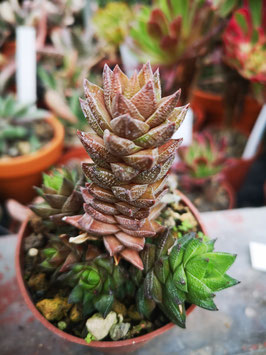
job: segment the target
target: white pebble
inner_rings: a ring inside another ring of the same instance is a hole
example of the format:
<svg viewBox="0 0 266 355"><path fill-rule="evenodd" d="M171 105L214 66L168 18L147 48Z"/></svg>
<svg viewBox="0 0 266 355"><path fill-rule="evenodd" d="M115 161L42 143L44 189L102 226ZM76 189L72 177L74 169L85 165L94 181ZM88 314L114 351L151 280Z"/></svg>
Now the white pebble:
<svg viewBox="0 0 266 355"><path fill-rule="evenodd" d="M32 257L33 257L37 256L39 251L37 250L39 249L34 248L30 248L28 252L28 255Z"/></svg>

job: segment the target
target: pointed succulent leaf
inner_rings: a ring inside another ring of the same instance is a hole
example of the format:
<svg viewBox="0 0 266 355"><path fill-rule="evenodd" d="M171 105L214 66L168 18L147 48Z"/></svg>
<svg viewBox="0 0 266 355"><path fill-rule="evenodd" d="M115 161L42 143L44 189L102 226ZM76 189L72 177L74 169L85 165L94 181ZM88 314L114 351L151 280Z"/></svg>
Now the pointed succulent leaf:
<svg viewBox="0 0 266 355"><path fill-rule="evenodd" d="M54 214L60 213L61 210L59 209L55 209L51 207L48 203L44 202L41 203L33 205L30 205L31 210L36 214L41 217L44 218L46 218Z"/></svg>
<svg viewBox="0 0 266 355"><path fill-rule="evenodd" d="M112 120L110 124L113 131L117 136L132 140L133 140L141 136L146 133L149 129L149 125L146 124L146 123L136 119L134 119L128 114L124 114Z"/></svg>
<svg viewBox="0 0 266 355"><path fill-rule="evenodd" d="M145 184L152 184L156 179L159 175L161 171L161 165L157 164L159 165L155 165L152 169L144 171L138 174L134 179L134 183Z"/></svg>
<svg viewBox="0 0 266 355"><path fill-rule="evenodd" d="M115 118L125 114L128 115L134 119L142 121L144 121L144 118L137 108L131 101L121 94L117 94L114 99L112 105L112 116Z"/></svg>
<svg viewBox="0 0 266 355"><path fill-rule="evenodd" d="M112 189L113 194L120 200L131 203L129 202L135 201L141 197L145 192L147 188L147 184L143 185L131 185L117 186L113 186Z"/></svg>
<svg viewBox="0 0 266 355"><path fill-rule="evenodd" d="M104 65L103 74L103 80L104 98L105 104L109 112L110 113L111 113L112 95L112 89L113 73L107 64Z"/></svg>
<svg viewBox="0 0 266 355"><path fill-rule="evenodd" d="M169 265L169 261L167 256L165 256L157 260L154 266L155 275L156 275L159 281L163 284L165 284L167 279L169 275L170 270Z"/></svg>
<svg viewBox="0 0 266 355"><path fill-rule="evenodd" d="M122 226L119 227L124 231L124 232L128 234L136 237L143 238L154 237L156 234L156 232L153 226L152 227L152 222L147 219L146 220L143 226L137 230L133 230L127 229Z"/></svg>
<svg viewBox="0 0 266 355"><path fill-rule="evenodd" d="M194 276L189 272L186 272L188 287L188 294L197 299L206 299L214 296L214 295L211 289L205 285L204 281L200 280Z"/></svg>
<svg viewBox="0 0 266 355"><path fill-rule="evenodd" d="M159 153L158 159L158 163L161 163L165 161L171 156L174 154L177 149L181 144L183 140L184 139L179 139L173 140L175 139L170 139L170 140L160 147L158 149L158 155Z"/></svg>
<svg viewBox="0 0 266 355"><path fill-rule="evenodd" d="M94 305L97 310L101 313L104 318L106 318L106 317L110 311L111 311L114 300L114 295L112 294L108 294L110 295L101 295L94 300Z"/></svg>
<svg viewBox="0 0 266 355"><path fill-rule="evenodd" d="M84 211L90 215L95 219L97 220L105 223L116 224L116 220L115 219L112 215L104 214L96 210L91 206L87 204L84 204Z"/></svg>
<svg viewBox="0 0 266 355"><path fill-rule="evenodd" d="M67 198L67 196L65 196L54 194L43 194L43 197L52 208L61 210Z"/></svg>
<svg viewBox="0 0 266 355"><path fill-rule="evenodd" d="M135 217L136 213L141 209L137 207L135 207L126 202L118 202L114 204L116 205L115 206L119 212L120 212L124 215L130 217ZM146 217L148 216L144 216L144 218Z"/></svg>
<svg viewBox="0 0 266 355"><path fill-rule="evenodd" d="M80 98L81 99L79 99L82 111L90 126L93 130L98 136L103 137L103 133L104 131L99 124L96 118L97 117L94 117L89 106L88 102Z"/></svg>
<svg viewBox="0 0 266 355"><path fill-rule="evenodd" d="M188 271L197 278L201 280L202 279L204 278L206 271L208 267L209 259L202 256L202 255L191 258L187 263L185 268L187 272Z"/></svg>
<svg viewBox="0 0 266 355"><path fill-rule="evenodd" d="M138 146L142 147L145 149L158 147L164 144L171 138L174 133L176 129L175 123L173 122L167 121L167 122L160 125L156 127L151 129L150 131L145 134L134 140L134 143Z"/></svg>
<svg viewBox="0 0 266 355"><path fill-rule="evenodd" d="M153 79L153 75L151 66L150 62L147 62L147 63L143 65L137 76L140 87L146 86L145 85L145 84Z"/></svg>
<svg viewBox="0 0 266 355"><path fill-rule="evenodd" d="M90 183L86 185L86 186L91 195L97 199L105 202L109 202L112 203L117 202L117 200L114 196L112 192L109 190L107 190L93 183ZM84 198L84 195L83 196Z"/></svg>
<svg viewBox="0 0 266 355"><path fill-rule="evenodd" d="M104 236L103 239L106 250L109 252L110 256L113 256L119 253L124 249L124 245L121 243L119 241L114 235L107 235L109 236Z"/></svg>
<svg viewBox="0 0 266 355"><path fill-rule="evenodd" d="M144 268L145 273L149 273L147 272L153 267L155 260L155 253L156 247L154 244L146 243L145 248L141 253L141 257L143 262Z"/></svg>
<svg viewBox="0 0 266 355"><path fill-rule="evenodd" d="M209 253L206 253L201 256L208 259L209 259L211 265L214 265L217 270L222 274L224 274L230 267L234 262L236 258L236 254L232 254L223 252L213 252Z"/></svg>
<svg viewBox="0 0 266 355"><path fill-rule="evenodd" d="M188 292L187 285L187 278L184 269L183 264L180 264L175 270L174 274L173 275L173 281L176 287L182 291L184 292Z"/></svg>
<svg viewBox="0 0 266 355"><path fill-rule="evenodd" d="M172 322L178 325L182 328L185 328L186 314L184 304L176 304L172 299L169 294L166 287L163 291L163 300L164 300L162 309Z"/></svg>
<svg viewBox="0 0 266 355"><path fill-rule="evenodd" d="M131 101L136 107L140 113L144 118L147 118L155 111L156 107L156 94L153 81L151 80L150 80L142 87L140 91L135 94L131 99Z"/></svg>
<svg viewBox="0 0 266 355"><path fill-rule="evenodd" d="M193 297L192 295L188 294L186 299L189 303L194 304L202 308L212 311L217 311L218 309L214 302L212 297L204 299L196 298L198 297Z"/></svg>
<svg viewBox="0 0 266 355"><path fill-rule="evenodd" d="M145 242L144 238L140 238L131 236L123 232L118 232L120 233L116 233L116 238L126 247L134 250L141 251L144 247Z"/></svg>
<svg viewBox="0 0 266 355"><path fill-rule="evenodd" d="M126 156L137 152L142 149L136 145L133 141L123 138L117 136L113 134L108 130L104 130L104 142L105 146L110 153L116 156Z"/></svg>
<svg viewBox="0 0 266 355"><path fill-rule="evenodd" d="M72 290L70 294L68 299L68 303L72 304L73 303L78 303L82 301L83 299L83 295L84 291L81 285L76 285Z"/></svg>
<svg viewBox="0 0 266 355"><path fill-rule="evenodd" d="M143 315L145 318L150 319L150 317L152 313L156 306L156 304L152 299L148 299L146 298L144 293L144 289L143 285L138 289L136 298L137 306L139 313Z"/></svg>
<svg viewBox="0 0 266 355"><path fill-rule="evenodd" d="M186 297L185 292L184 292L177 287L175 283L172 275L170 274L167 279L166 282L166 286L165 288L169 297L175 304L182 304L185 300Z"/></svg>
<svg viewBox="0 0 266 355"><path fill-rule="evenodd" d="M113 259L109 257L98 256L94 261L95 264L101 267L106 270L109 274L112 274L113 272L114 266Z"/></svg>
<svg viewBox="0 0 266 355"><path fill-rule="evenodd" d="M208 246L204 243L202 239L196 238L195 238L191 240L186 247L185 254L184 252L183 261L185 267L187 263L191 258L192 258L198 255L200 255L206 253Z"/></svg>
<svg viewBox="0 0 266 355"><path fill-rule="evenodd" d="M93 299L94 295L91 293L87 292L85 292L83 300L82 311L82 315L85 317L91 314L95 311L95 308L93 304Z"/></svg>
<svg viewBox="0 0 266 355"><path fill-rule="evenodd" d="M119 181L124 182L128 182L133 179L137 174L138 176L139 171L136 169L123 163L115 163L117 164L112 163L111 166L112 171L114 175Z"/></svg>
<svg viewBox="0 0 266 355"><path fill-rule="evenodd" d="M176 128L175 126L175 130L179 130L178 129L184 120L186 116L187 110L188 112L189 105L185 105L187 106L177 107L176 107L168 118L169 121L171 122L175 122Z"/></svg>
<svg viewBox="0 0 266 355"><path fill-rule="evenodd" d="M127 248L123 250L122 251L120 254L124 259L130 262L136 267L141 270L143 270L143 264L141 259L137 251Z"/></svg>
<svg viewBox="0 0 266 355"><path fill-rule="evenodd" d="M179 90L172 95L164 99L163 101L156 110L148 119L146 122L151 128L155 127L166 121L166 120L176 106L179 100L180 96L181 90Z"/></svg>
<svg viewBox="0 0 266 355"><path fill-rule="evenodd" d="M226 288L231 287L239 283L239 281L233 278L226 274L222 275L220 275L216 277L208 278L206 278L203 280L207 287L208 287L214 292L220 291Z"/></svg>
<svg viewBox="0 0 266 355"><path fill-rule="evenodd" d="M90 94L88 94L86 100L86 101L89 105L92 115L97 121L97 122L103 131L106 129L111 129L110 124L111 118L105 106L102 101L102 100L97 99L94 95Z"/></svg>
<svg viewBox="0 0 266 355"><path fill-rule="evenodd" d="M165 229L165 230L161 235L158 240L157 244L156 253L156 257L157 259L161 257L162 256L168 255L168 252L173 245L175 241L174 238L170 232L169 229Z"/></svg>
<svg viewBox="0 0 266 355"><path fill-rule="evenodd" d="M154 272L153 273L151 289L151 296L153 300L157 303L161 303L163 301L162 294L162 287L159 281Z"/></svg>
<svg viewBox="0 0 266 355"><path fill-rule="evenodd" d="M143 171L151 169L156 163L158 159L158 149L156 148L154 149L142 150L139 152L132 154L128 156L123 156L123 159L125 163L131 166L136 169Z"/></svg>
<svg viewBox="0 0 266 355"><path fill-rule="evenodd" d="M85 149L91 158L95 163L101 167L109 169L108 168L110 167L109 163L116 162L117 160L118 159L111 155L109 151L105 148L103 139L94 134L82 132L78 130L77 133L78 136Z"/></svg>
<svg viewBox="0 0 266 355"><path fill-rule="evenodd" d="M173 247L169 256L169 260L170 266L173 272L175 271L178 265L180 265L183 259L183 257L186 245L195 237L195 233L189 233L182 237L183 238L178 239L177 244Z"/></svg>

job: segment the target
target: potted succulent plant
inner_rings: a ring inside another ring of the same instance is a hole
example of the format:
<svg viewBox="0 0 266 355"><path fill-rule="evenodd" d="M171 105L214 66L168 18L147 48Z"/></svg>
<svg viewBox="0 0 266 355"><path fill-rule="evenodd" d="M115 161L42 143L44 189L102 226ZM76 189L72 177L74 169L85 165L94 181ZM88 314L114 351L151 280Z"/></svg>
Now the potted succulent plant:
<svg viewBox="0 0 266 355"><path fill-rule="evenodd" d="M216 143L209 132L205 132L200 134L194 134L193 141L190 146L183 146L179 148L178 153L180 161L175 164L174 170L179 176L179 181L180 189L184 192L200 211L215 210L233 208L234 204L234 194L230 184L223 179L223 170L227 164L226 153L226 143L224 139L217 143Z"/></svg>
<svg viewBox="0 0 266 355"><path fill-rule="evenodd" d="M182 88L182 102L186 102L190 99L191 89L197 76L199 66L202 59L208 52L212 43L222 28L221 19L213 9L211 2L207 1L194 1L188 0L182 1L164 1L155 1L153 7L143 6L136 20L132 25L130 34L135 43L134 49L141 62L145 62L149 59L154 66L159 65L162 72L162 78L165 83L164 87L165 91L170 93L177 88ZM211 19L206 24L206 18Z"/></svg>
<svg viewBox="0 0 266 355"><path fill-rule="evenodd" d="M209 66L209 71L212 70L214 75L217 76L217 67L220 68L220 76L223 76L223 89L219 96L217 93L207 93L201 90L195 90L192 104L199 106L209 118L209 124L212 120L216 122L222 123L233 125L248 134L249 134L260 111L263 92L262 87L265 82L265 72L264 63L265 51L264 47L265 41L265 35L263 25L263 18L265 11L265 3L262 1L255 2L247 1L244 6L233 11L222 36L223 44L223 52L221 48L219 61L216 54L216 62ZM206 80L210 83L210 78ZM204 80L200 80L198 85Z"/></svg>
<svg viewBox="0 0 266 355"><path fill-rule="evenodd" d="M215 135L227 136L230 143L231 153L231 158L234 158L234 163L227 168L225 173L232 186L238 191L250 167L256 156L248 159L241 159L248 136L252 129L261 109L261 105L265 99L265 85L266 79L265 72L265 33L263 20L265 15L265 1L246 1L242 7L234 11L223 33L223 46L224 50L223 59L227 66L224 87L224 99L222 96L212 95L208 97L202 92L196 92L192 101L192 106L197 108L198 112L207 119L207 124L222 125L223 132L219 126ZM219 116L219 121L215 120ZM240 154L236 154L238 150Z"/></svg>
<svg viewBox="0 0 266 355"><path fill-rule="evenodd" d="M119 47L124 43L125 39L128 35L129 31L129 25L134 17L134 12L132 8L127 3L118 1L119 2L108 2L104 7L100 7L95 13L92 19L93 23L93 27L97 38L100 43L102 48L104 48L105 56L106 58L101 61L98 65L102 71L105 62L111 66L120 61L120 54Z"/></svg>
<svg viewBox="0 0 266 355"><path fill-rule="evenodd" d="M12 95L5 97L0 97L0 189L1 199L8 198L15 198L21 202L29 202L32 198L34 194L32 187L35 184L39 184L41 180L41 172L55 163L61 154L64 135L64 130L61 124L47 111L37 109L32 105L20 105Z"/></svg>
<svg viewBox="0 0 266 355"><path fill-rule="evenodd" d="M70 341L108 351L132 351L145 342L171 328L175 324L185 328L186 313L192 310L192 304L211 310L217 310L213 300L214 292L239 283L225 273L235 260L235 255L213 251L215 242L206 236L195 207L180 192L168 193L167 175L181 140L171 139L173 132L178 129L185 116L187 107L176 107L175 95L162 98L158 71L153 73L148 63L129 80L117 65L113 72L105 65L103 76L103 89L87 81L84 86L86 100L81 100L82 109L94 133L78 132L79 138L94 163L83 162L82 167L85 176L74 170L60 169L44 176L43 185L38 191L44 201L30 206L37 215L24 223L20 232L16 257L18 282L24 298L36 317L50 330Z"/></svg>
<svg viewBox="0 0 266 355"><path fill-rule="evenodd" d="M51 33L52 46L46 46L41 50L42 60L38 68L38 76L40 79L40 85L43 89L43 105L61 119L66 131L65 140L65 146L71 147L80 143L76 136L76 129L85 129L86 122L79 104L78 99L81 93L82 78L92 76L91 69L103 56L99 47L90 45L91 36L88 38L80 29L76 28L72 30L65 28L56 28ZM56 62L57 66L56 71L54 67ZM93 80L97 80L96 75Z"/></svg>

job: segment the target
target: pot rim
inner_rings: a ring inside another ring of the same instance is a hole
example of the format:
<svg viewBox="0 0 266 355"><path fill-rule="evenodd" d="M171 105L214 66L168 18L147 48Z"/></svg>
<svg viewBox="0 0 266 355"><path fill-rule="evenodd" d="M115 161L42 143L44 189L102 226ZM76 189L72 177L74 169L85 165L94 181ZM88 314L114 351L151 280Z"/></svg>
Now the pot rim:
<svg viewBox="0 0 266 355"><path fill-rule="evenodd" d="M54 132L54 135L52 139L37 151L29 154L17 157L0 158L0 167L1 169L0 178L9 178L15 176L24 176L29 173L33 173L39 169L40 164L37 165L38 169L36 167L36 161L43 162L41 165L44 169L48 163L44 158L60 145L63 145L64 135L64 128L60 121L52 114L45 119L52 127ZM20 171L18 175L18 170Z"/></svg>
<svg viewBox="0 0 266 355"><path fill-rule="evenodd" d="M28 307L35 317L47 328L51 331L59 336L64 339L78 344L84 345L95 348L118 348L141 343L146 342L151 339L157 336L174 327L176 325L171 322L162 327L144 335L130 339L123 340L117 341L93 341L88 343L83 339L62 331L47 320L45 318L37 309L34 304L25 285L23 278L21 263L21 252L23 241L28 223L28 219L26 219L21 226L20 230L19 230L15 256L15 265L17 282L21 293ZM189 199L182 193L178 189L176 193L180 196L181 200L185 205L189 207L190 211L196 219L203 233L206 234L206 230L202 222L199 212ZM187 310L186 313L188 315L194 310L196 306L192 304Z"/></svg>

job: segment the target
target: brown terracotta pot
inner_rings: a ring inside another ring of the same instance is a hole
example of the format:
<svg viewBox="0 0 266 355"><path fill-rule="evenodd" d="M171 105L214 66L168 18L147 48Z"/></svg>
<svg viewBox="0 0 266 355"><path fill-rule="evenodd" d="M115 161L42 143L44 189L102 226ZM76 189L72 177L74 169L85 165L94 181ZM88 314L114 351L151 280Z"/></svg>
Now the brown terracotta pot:
<svg viewBox="0 0 266 355"><path fill-rule="evenodd" d="M196 121L197 129L201 129L205 125L218 126L225 124L225 107L223 99L221 95L210 93L197 89L193 91L191 99L191 105L192 109L194 109L196 113L201 111L203 114L198 123ZM239 117L235 117L234 120L233 127L240 130L248 135L251 131L261 109L261 105L254 99L248 96L245 98L243 110Z"/></svg>
<svg viewBox="0 0 266 355"><path fill-rule="evenodd" d="M235 158L229 159L231 160L231 164L223 170L223 174L225 178L226 182L227 180L236 192L240 189L246 177L251 166L254 162L258 156L258 154L257 153L254 157L249 159Z"/></svg>
<svg viewBox="0 0 266 355"><path fill-rule="evenodd" d="M24 281L23 274L23 244L28 232L28 221L26 220L22 225L19 232L16 253L16 271L18 286L27 305L35 317L48 329L62 338L71 342L87 346L104 352L118 354L118 353L123 354L127 352L131 352L136 350L152 339L164 333L175 326L173 323L169 323L162 327L150 333L132 339L117 341L92 341L89 345L84 339L74 336L62 331L46 320L36 308L30 296ZM195 207L182 193L178 191L182 201L190 210L198 222L202 231L206 234L206 231L200 218L199 213ZM195 305L191 305L187 310L187 315L191 313L195 307Z"/></svg>
<svg viewBox="0 0 266 355"><path fill-rule="evenodd" d="M53 127L54 133L52 140L36 152L23 156L12 158L0 158L0 199L3 200L9 198L13 198L25 204L31 201L35 194L33 187L40 185L42 172L46 170L54 164L56 163L60 156L63 148L64 132L64 128L60 122L53 115L46 119L48 123Z"/></svg>

